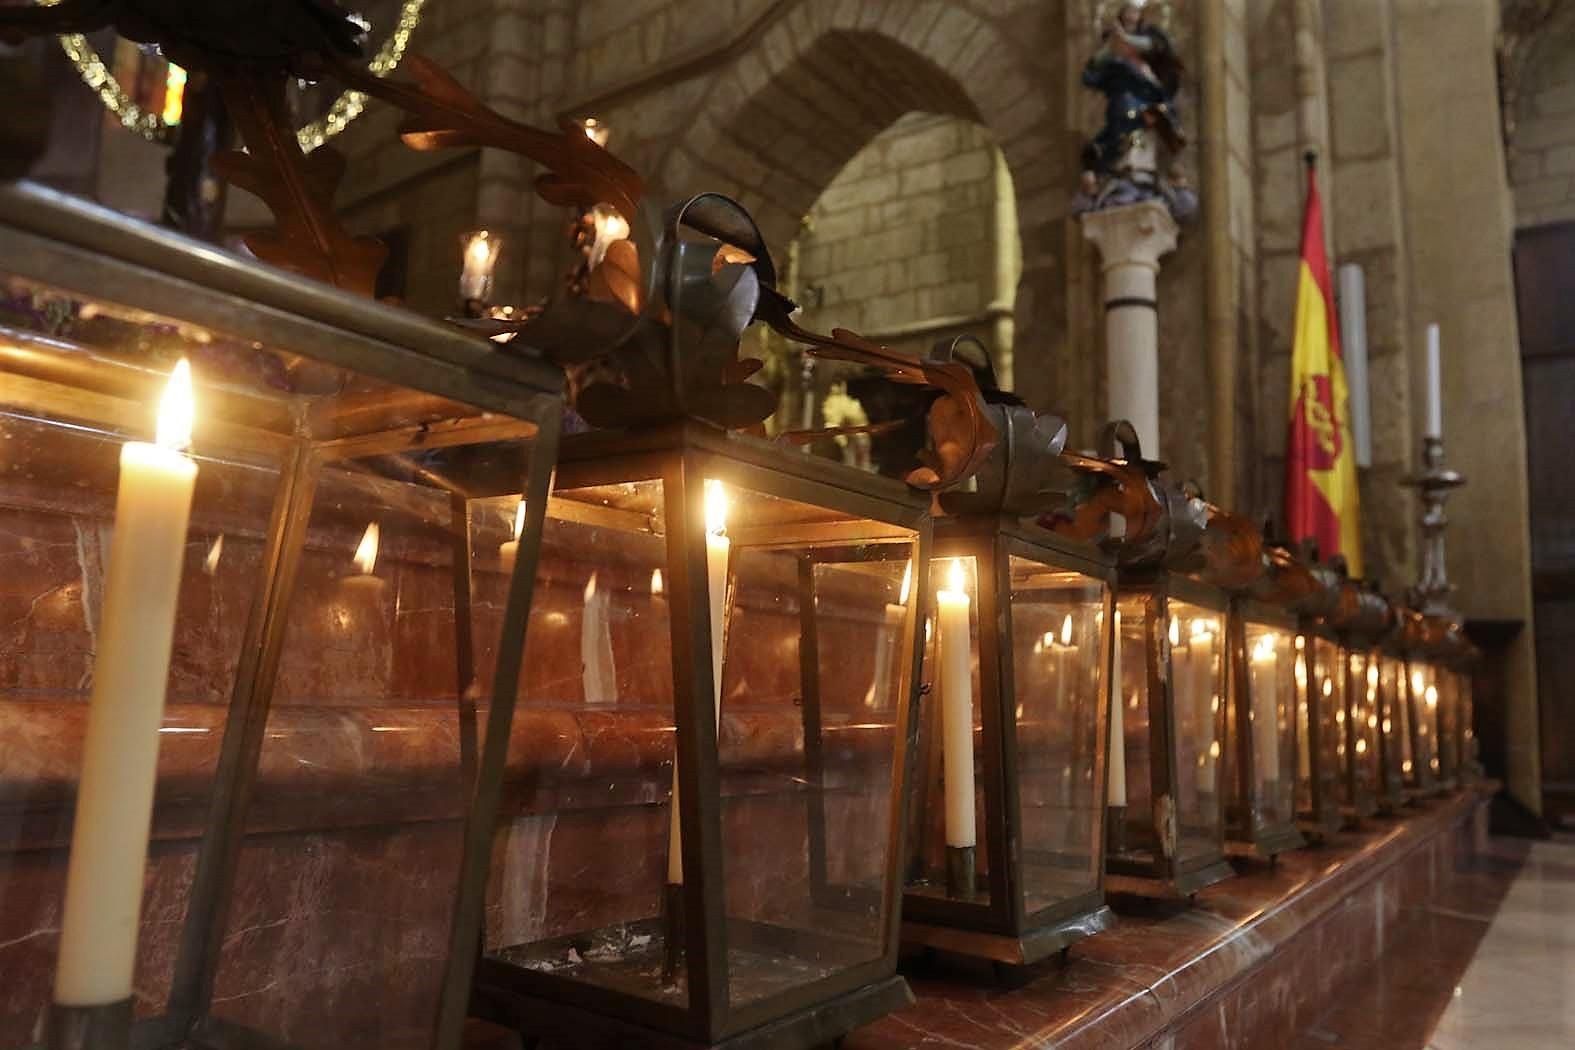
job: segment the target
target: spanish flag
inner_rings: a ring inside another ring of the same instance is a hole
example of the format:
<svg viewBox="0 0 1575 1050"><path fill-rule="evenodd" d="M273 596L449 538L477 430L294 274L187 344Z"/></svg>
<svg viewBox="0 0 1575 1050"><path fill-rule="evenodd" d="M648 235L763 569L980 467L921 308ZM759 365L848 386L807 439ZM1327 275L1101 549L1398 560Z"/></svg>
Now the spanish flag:
<svg viewBox="0 0 1575 1050"><path fill-rule="evenodd" d="M1285 516L1290 540L1315 539L1322 558L1343 555L1352 575L1361 576L1363 565L1358 517L1359 509L1357 473L1348 412L1348 388L1339 341L1313 158L1309 154L1306 206L1302 239L1291 372L1290 412L1286 459Z"/></svg>

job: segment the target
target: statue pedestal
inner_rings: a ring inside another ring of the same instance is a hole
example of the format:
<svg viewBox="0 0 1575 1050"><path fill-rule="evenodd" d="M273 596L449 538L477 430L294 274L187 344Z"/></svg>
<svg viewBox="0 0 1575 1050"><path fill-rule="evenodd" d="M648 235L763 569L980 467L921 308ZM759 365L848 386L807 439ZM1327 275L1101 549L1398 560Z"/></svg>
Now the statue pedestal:
<svg viewBox="0 0 1575 1050"><path fill-rule="evenodd" d="M1178 227L1163 201L1153 200L1085 213L1081 218L1084 236L1099 247L1103 262L1107 363L1108 419L1127 419L1135 426L1145 458L1159 458L1159 393L1156 283L1160 257L1176 248Z"/></svg>

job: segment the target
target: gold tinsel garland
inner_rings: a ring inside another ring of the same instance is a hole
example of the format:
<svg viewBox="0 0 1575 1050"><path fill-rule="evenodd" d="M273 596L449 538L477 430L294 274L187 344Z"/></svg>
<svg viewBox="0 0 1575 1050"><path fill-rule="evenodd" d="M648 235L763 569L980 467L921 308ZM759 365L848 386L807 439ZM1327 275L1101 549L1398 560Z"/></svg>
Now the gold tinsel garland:
<svg viewBox="0 0 1575 1050"><path fill-rule="evenodd" d="M59 37L62 48L85 82L124 127L153 142L166 143L172 140L175 125L166 123L160 113L144 111L121 86L97 52L83 34L67 34ZM363 111L367 97L362 92L344 91L334 102L324 117L308 124L296 133L303 150L310 152L340 132ZM402 59L411 36L418 24L426 0L403 0L396 25L369 64L369 70L374 76L385 77L396 69ZM60 0L38 0L44 6L54 5Z"/></svg>

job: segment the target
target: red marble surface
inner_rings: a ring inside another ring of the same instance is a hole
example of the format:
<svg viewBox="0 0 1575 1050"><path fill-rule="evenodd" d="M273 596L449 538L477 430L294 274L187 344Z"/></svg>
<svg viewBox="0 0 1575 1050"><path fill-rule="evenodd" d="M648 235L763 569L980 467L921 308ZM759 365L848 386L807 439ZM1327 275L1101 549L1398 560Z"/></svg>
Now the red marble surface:
<svg viewBox="0 0 1575 1050"><path fill-rule="evenodd" d="M1322 1011L1343 981L1377 958L1398 924L1400 910L1445 893L1466 830L1482 795L1458 794L1359 832L1342 833L1328 846L1283 854L1277 865L1243 864L1238 877L1203 890L1192 907L1160 907L1117 899L1118 925L1075 946L1067 962L1053 960L1033 968L1027 985L1007 989L983 974L927 969L910 976L918 1004L850 1035L846 1050L894 1050L931 1047L1027 1050L1031 1048L1256 1048L1284 1045L1290 1033Z"/></svg>

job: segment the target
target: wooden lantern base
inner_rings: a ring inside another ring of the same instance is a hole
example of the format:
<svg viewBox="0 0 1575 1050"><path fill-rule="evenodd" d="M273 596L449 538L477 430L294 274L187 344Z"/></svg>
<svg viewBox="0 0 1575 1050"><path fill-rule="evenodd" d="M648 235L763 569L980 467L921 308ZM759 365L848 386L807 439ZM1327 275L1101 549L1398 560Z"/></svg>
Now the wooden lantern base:
<svg viewBox="0 0 1575 1050"><path fill-rule="evenodd" d="M1278 854L1302 848L1308 841L1293 823L1286 822L1257 830L1240 838L1227 836L1226 851L1228 857L1271 862Z"/></svg>

